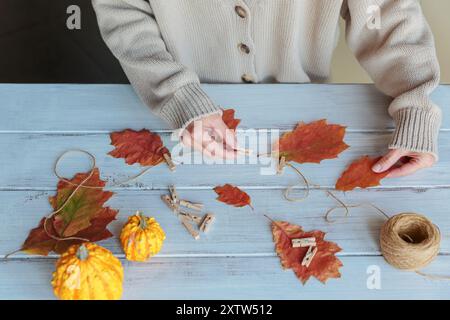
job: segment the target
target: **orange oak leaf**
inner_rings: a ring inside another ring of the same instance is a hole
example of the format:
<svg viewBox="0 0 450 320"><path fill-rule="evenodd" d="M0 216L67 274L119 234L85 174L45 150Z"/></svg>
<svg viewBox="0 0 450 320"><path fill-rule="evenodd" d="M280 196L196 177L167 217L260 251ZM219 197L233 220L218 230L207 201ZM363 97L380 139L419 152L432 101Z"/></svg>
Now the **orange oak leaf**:
<svg viewBox="0 0 450 320"><path fill-rule="evenodd" d="M77 244L87 241L98 241L112 237L112 233L107 228L108 224L115 219L118 211L114 210L109 207L103 207L104 203L113 195L113 193L101 190L106 183L99 178L99 172L95 167L92 177L83 185L97 188L79 188L78 190L66 204L60 212L48 219L43 218L37 227L31 230L20 250L31 254L48 255L51 251L61 254L72 244ZM76 187L72 184L79 184L88 177L89 173L78 173L70 180L70 183L62 181L58 183L57 195L49 198L50 203L55 211L60 208Z"/></svg>
<svg viewBox="0 0 450 320"><path fill-rule="evenodd" d="M59 213L55 216L53 226L60 237L69 237L90 226L90 221L102 213L104 204L112 197L113 192L102 190L106 183L100 179L99 170L94 168L92 176L77 191ZM78 173L72 179L67 182L62 180L58 182L56 195L49 198L49 201L55 211L63 205L76 188L77 185L80 184L88 177L89 173Z"/></svg>
<svg viewBox="0 0 450 320"><path fill-rule="evenodd" d="M363 188L373 187L380 185L380 181L388 175L389 171L381 173L375 173L372 169L373 165L381 158L371 158L368 156L364 156L353 162L343 173L338 180L335 186L337 190L344 191L349 191L354 189L358 187Z"/></svg>
<svg viewBox="0 0 450 320"><path fill-rule="evenodd" d="M236 119L235 116L235 110L233 109L225 109L222 114L222 118L227 127L232 130L236 130L241 121L241 119Z"/></svg>
<svg viewBox="0 0 450 320"><path fill-rule="evenodd" d="M327 121L323 119L307 124L303 123L299 123L293 131L284 134L279 140L278 144L280 157L285 157L286 161L294 161L298 163L319 163L325 159L336 159L338 155L349 147L343 140L345 135L345 127L340 125L332 124L327 124Z"/></svg>
<svg viewBox="0 0 450 320"><path fill-rule="evenodd" d="M314 231L306 232L302 230L302 227L283 221L272 221L272 231L275 244L275 249L280 259L283 269L292 269L299 280L304 284L308 281L311 276L316 278L324 284L330 278L340 278L339 268L343 266L342 262L334 255L342 249L337 244L324 240L325 233L321 231ZM307 238L314 237L316 242L317 252L308 267L302 265L302 261L308 251L308 247L301 247L295 248L291 245L293 239Z"/></svg>
<svg viewBox="0 0 450 320"><path fill-rule="evenodd" d="M250 196L245 192L238 188L229 184L224 185L215 187L214 190L219 196L217 200L236 207L243 207L248 205L253 209Z"/></svg>
<svg viewBox="0 0 450 320"><path fill-rule="evenodd" d="M170 157L170 152L163 144L159 135L146 129L143 129L139 131L135 131L130 129L127 129L120 132L114 132L110 134L111 144L116 148L109 153L110 155L117 158L124 158L127 164L131 165L137 163L143 166L154 166L159 164L164 161L164 154L168 154Z"/></svg>

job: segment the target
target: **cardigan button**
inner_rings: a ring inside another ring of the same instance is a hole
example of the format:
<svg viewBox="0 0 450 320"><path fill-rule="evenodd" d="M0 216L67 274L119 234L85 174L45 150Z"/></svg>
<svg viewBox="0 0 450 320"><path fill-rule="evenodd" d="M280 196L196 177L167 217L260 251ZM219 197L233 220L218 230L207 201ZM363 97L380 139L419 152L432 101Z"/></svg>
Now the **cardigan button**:
<svg viewBox="0 0 450 320"><path fill-rule="evenodd" d="M247 17L247 13L245 9L241 6L235 6L235 11L239 17L243 18L243 19Z"/></svg>
<svg viewBox="0 0 450 320"><path fill-rule="evenodd" d="M243 74L241 78L244 83L253 83L254 81L253 77L251 77L251 76L247 74Z"/></svg>
<svg viewBox="0 0 450 320"><path fill-rule="evenodd" d="M250 49L246 44L242 43L240 45L239 43L239 48L241 51L242 52L246 54L249 54L250 53Z"/></svg>

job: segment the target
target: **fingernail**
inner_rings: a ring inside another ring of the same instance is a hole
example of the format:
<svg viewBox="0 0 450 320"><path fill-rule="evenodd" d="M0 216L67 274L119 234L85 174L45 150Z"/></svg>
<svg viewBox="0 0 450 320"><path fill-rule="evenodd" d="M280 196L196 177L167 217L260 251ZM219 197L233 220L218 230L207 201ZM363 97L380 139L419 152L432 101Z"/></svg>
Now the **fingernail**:
<svg viewBox="0 0 450 320"><path fill-rule="evenodd" d="M372 169L374 172L378 173L382 171L382 166L379 164L375 164Z"/></svg>

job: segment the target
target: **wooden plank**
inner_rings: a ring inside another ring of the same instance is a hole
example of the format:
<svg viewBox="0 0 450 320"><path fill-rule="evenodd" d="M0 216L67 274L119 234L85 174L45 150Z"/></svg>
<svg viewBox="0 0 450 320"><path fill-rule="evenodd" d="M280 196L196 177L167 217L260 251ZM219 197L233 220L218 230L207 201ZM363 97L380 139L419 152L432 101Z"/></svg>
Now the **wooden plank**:
<svg viewBox="0 0 450 320"><path fill-rule="evenodd" d="M76 134L60 134L56 135L38 134L1 134L0 139L0 150L9 150L0 156L0 189L6 190L15 189L54 190L56 183L53 168L56 158L67 149L79 148L87 150L95 155L103 177L109 180L112 184L124 181L143 169L139 165L129 166L121 159L116 159L106 154L114 148L110 144L109 134L80 135ZM123 188L140 189L156 189L165 188L170 184L187 188L196 187L209 188L225 183L255 188L285 186L298 183L298 178L292 170L286 169L284 175L263 175L261 170L270 166L268 162L262 163L255 159L255 164L235 165L200 165L196 164L178 165L176 173L171 173L165 163L153 168L146 175L131 183L126 184ZM345 140L351 147L336 159L323 161L321 165L307 164L299 166L310 181L325 187L332 187L344 169L355 159L365 154L380 155L384 153L390 139L390 134L364 133L349 133ZM440 162L431 169L424 170L414 175L399 179L387 179L382 182L384 187L450 187L450 132L443 132L441 136ZM75 173L89 170L89 160L86 156L70 155L61 164L61 173L68 177ZM164 140L170 148L173 144L165 134ZM256 146L251 145L250 149L258 150Z"/></svg>
<svg viewBox="0 0 450 320"><path fill-rule="evenodd" d="M341 269L342 279L330 279L325 285L312 278L304 287L290 270L283 271L277 257L255 257L251 258L235 257L221 257L217 258L155 258L147 263L137 263L123 262L125 274L123 299L300 299L450 299L449 281L429 280L411 272L400 271L390 266L380 257L341 257L344 265ZM0 299L54 299L50 282L54 266L54 259L31 259L25 263L17 260L0 261ZM449 256L441 256L425 271L443 275L448 274ZM367 282L373 272L369 267L379 268L381 289L368 289Z"/></svg>
<svg viewBox="0 0 450 320"><path fill-rule="evenodd" d="M321 190L312 191L308 199L300 203L289 202L283 199L281 190L246 190L252 198L255 212L248 208L234 208L219 202L215 199L217 195L211 190L178 190L180 197L195 201L202 201L205 205L205 211L214 213L216 218L213 226L207 234L202 234L200 239L195 241L184 228L175 216L160 199L160 195L168 191L120 191L108 203L111 207L119 210L118 220L113 222L110 228L116 237L101 243L120 256L124 256L117 238L128 216L141 209L145 214L155 217L165 231L167 237L160 255L164 257L187 256L274 255L274 246L269 222L262 214L267 214L277 220L283 220L303 226L305 230L319 229L327 232L326 238L339 244L343 249L340 255L379 255L379 232L385 218L372 208L366 207L352 209L349 218L337 220L335 224L328 224L324 219L324 213L336 203ZM371 202L383 209L390 215L411 211L427 215L442 231L441 253L450 254L450 217L446 203L450 196L450 189L419 190L361 191L350 192L345 195L336 193L342 200L350 204ZM2 191L0 197L0 257L20 247L31 229L35 227L43 216L51 212L47 199L54 192L14 191ZM29 257L23 253L13 257ZM337 211L335 215L338 217L344 213Z"/></svg>
<svg viewBox="0 0 450 320"><path fill-rule="evenodd" d="M0 130L4 132L38 131L81 132L106 132L128 128L140 129L144 127L154 130L169 130L166 124L151 114L148 108L141 103L129 85L56 85L38 84L32 85L0 84L0 103L2 110L0 121ZM242 128L273 128L290 129L299 121L310 121L326 117L329 121L349 126L349 130L363 131L392 129L392 121L386 112L390 100L381 94L371 85L264 84L256 85L204 85L205 90L217 103L225 108L232 107L237 110L237 115L243 119ZM450 86L443 85L438 88L433 95L435 102L445 110L449 106L450 96ZM443 129L450 129L450 118L444 113Z"/></svg>

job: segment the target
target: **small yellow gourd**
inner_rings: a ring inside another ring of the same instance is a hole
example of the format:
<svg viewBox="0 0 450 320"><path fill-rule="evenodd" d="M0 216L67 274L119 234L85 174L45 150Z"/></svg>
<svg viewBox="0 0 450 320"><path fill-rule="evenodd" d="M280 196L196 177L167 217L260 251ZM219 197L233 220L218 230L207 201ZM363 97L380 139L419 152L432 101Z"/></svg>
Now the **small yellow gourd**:
<svg viewBox="0 0 450 320"><path fill-rule="evenodd" d="M135 215L129 217L127 222L122 229L120 237L121 243L127 259L131 261L136 261L143 262L160 251L164 240L165 240L165 234L163 230L154 218L145 217L139 210Z"/></svg>
<svg viewBox="0 0 450 320"><path fill-rule="evenodd" d="M56 264L56 270L53 274L52 285L56 296L63 300L119 300L122 294L123 272L123 268L120 261L108 250L93 243L83 243L85 244L71 246L66 252L61 255Z"/></svg>

